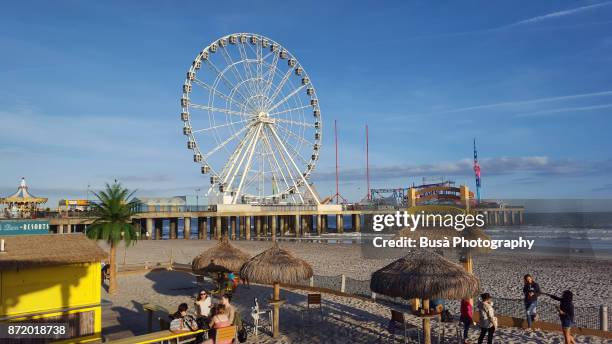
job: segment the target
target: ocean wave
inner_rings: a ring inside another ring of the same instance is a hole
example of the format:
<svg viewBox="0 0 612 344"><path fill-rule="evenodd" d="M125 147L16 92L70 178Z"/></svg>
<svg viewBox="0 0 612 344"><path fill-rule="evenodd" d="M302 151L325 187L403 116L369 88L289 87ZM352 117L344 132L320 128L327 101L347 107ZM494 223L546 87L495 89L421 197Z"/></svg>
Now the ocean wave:
<svg viewBox="0 0 612 344"><path fill-rule="evenodd" d="M593 235L608 236L612 236L612 229L582 228L573 228L569 229L556 227L550 228L543 228L539 226L537 227L508 227L504 228L498 227L484 229L488 233L510 233L514 234L519 233L538 233L547 234L552 233L584 235L582 234Z"/></svg>
<svg viewBox="0 0 612 344"><path fill-rule="evenodd" d="M569 240L578 241L612 241L612 237L571 237L547 236L537 236L523 235L522 237L526 239L551 239L569 241ZM508 237L492 237L495 239L506 239L510 237Z"/></svg>

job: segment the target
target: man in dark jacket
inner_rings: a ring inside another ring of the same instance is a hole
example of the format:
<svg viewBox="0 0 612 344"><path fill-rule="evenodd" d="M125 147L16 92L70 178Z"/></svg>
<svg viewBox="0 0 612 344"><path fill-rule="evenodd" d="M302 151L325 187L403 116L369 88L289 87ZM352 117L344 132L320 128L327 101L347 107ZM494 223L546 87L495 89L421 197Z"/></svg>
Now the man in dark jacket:
<svg viewBox="0 0 612 344"><path fill-rule="evenodd" d="M524 287L523 285L524 302L528 327L532 329L532 324L535 320L537 315L537 299L540 294L540 288L538 284L534 281L533 277L529 274L524 276Z"/></svg>

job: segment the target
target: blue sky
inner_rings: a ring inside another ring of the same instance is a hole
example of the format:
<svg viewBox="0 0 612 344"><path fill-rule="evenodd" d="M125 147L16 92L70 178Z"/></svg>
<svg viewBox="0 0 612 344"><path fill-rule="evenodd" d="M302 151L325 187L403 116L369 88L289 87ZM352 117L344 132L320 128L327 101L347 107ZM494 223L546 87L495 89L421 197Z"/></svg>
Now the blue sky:
<svg viewBox="0 0 612 344"><path fill-rule="evenodd" d="M338 119L340 146L341 192L352 201L365 196L364 165L364 124L370 125L370 161L373 187L402 187L420 181L423 176L446 176L473 185L471 166L472 138L477 138L482 166L484 198L612 198L612 116L612 1L534 1L388 2L332 1L328 2L225 1L221 2L113 1L23 1L4 4L0 13L0 194L14 190L21 176L26 176L34 194L50 197L53 207L61 197L85 197L88 183L95 189L116 178L143 195L185 195L208 183L193 162L182 135L179 102L184 75L196 53L220 36L234 32L252 32L266 35L287 47L306 67L318 92L324 122L324 145L320 162L313 176L320 194L330 194L334 188L333 120Z"/></svg>

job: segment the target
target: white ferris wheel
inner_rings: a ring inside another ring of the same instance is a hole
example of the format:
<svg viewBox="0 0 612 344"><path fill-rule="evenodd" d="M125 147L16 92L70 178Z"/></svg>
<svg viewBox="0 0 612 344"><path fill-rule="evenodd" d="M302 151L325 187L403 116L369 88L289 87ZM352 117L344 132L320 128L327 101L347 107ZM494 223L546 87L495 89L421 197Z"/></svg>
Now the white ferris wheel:
<svg viewBox="0 0 612 344"><path fill-rule="evenodd" d="M183 132L188 138L187 147L194 151L193 160L201 166L201 173L210 176L209 196L216 196L218 203L240 204L319 203L318 197L309 181L319 156L322 136L322 124L319 103L312 81L297 58L277 42L261 35L249 33L235 33L218 39L199 52L188 71L183 87L181 118L184 124Z"/></svg>

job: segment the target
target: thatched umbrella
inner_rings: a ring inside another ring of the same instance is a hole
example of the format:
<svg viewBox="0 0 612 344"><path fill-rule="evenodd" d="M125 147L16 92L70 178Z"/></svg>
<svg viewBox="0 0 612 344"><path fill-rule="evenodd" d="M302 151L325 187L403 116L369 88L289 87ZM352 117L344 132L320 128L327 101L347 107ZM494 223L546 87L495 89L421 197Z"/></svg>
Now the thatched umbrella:
<svg viewBox="0 0 612 344"><path fill-rule="evenodd" d="M452 228L442 227L443 228L435 227L417 228L413 231L407 227L400 230L396 235L396 237L402 237L414 239L419 241L421 237L425 237L431 240L436 240L447 239L452 242L454 237L462 237L468 240L489 240L490 238L482 229L475 227L467 228L461 231L458 231ZM481 247L483 248L468 248L460 250L464 256L462 259L462 263L466 271L473 273L473 263L472 254L476 252L489 252L490 248Z"/></svg>
<svg viewBox="0 0 612 344"><path fill-rule="evenodd" d="M397 235L399 236L415 238L417 239L422 236L425 236L431 239L440 239L444 237L452 237L461 236L468 240L477 240L478 238L485 239L489 239L489 236L481 229L477 227L471 227L460 231L447 227L421 227L417 228L413 231L408 227L407 227L400 230Z"/></svg>
<svg viewBox="0 0 612 344"><path fill-rule="evenodd" d="M285 302L280 299L280 283L287 284L295 284L308 278L312 277L313 273L312 267L305 261L295 256L288 251L280 248L275 241L273 246L265 251L257 255L244 264L240 271L240 276L254 282L266 284L273 284L274 288L273 299L269 301L273 306L273 337L277 337L279 333L279 311L280 305Z"/></svg>
<svg viewBox="0 0 612 344"><path fill-rule="evenodd" d="M209 264L198 269L192 270L195 272L193 273L202 274L220 274L232 272L229 269L222 265L218 265L213 259Z"/></svg>
<svg viewBox="0 0 612 344"><path fill-rule="evenodd" d="M428 250L421 249L413 251L406 256L395 261L372 274L370 285L372 291L380 294L408 299L416 298L423 299L423 308L429 311L429 299L460 299L471 298L479 292L479 280L472 274L465 271L462 266L448 260L436 253ZM423 325L425 344L431 344L430 317L423 317Z"/></svg>
<svg viewBox="0 0 612 344"><path fill-rule="evenodd" d="M249 260L250 255L230 244L227 236L224 236L214 247L205 251L193 259L192 264L192 271L198 274L207 273L234 272L238 272L244 263Z"/></svg>

